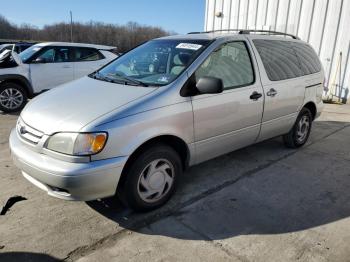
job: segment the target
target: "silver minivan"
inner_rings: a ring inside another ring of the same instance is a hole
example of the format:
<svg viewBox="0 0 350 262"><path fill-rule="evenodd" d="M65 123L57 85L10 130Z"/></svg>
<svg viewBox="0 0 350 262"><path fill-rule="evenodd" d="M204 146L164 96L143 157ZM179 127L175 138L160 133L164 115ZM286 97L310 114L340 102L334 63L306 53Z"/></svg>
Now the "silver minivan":
<svg viewBox="0 0 350 262"><path fill-rule="evenodd" d="M15 164L20 168L24 177L50 195L67 200L93 200L118 194L134 210L149 210L159 207L167 201L174 191L177 180L186 168L229 152L267 139L282 135L286 146L293 148L301 147L307 142L313 120L321 114L324 73L318 57L310 46L296 37L275 32L259 32L248 30L235 33L209 32L165 37L149 41L126 53L92 74L49 91L31 100L21 113L16 126L10 134L10 147Z"/></svg>

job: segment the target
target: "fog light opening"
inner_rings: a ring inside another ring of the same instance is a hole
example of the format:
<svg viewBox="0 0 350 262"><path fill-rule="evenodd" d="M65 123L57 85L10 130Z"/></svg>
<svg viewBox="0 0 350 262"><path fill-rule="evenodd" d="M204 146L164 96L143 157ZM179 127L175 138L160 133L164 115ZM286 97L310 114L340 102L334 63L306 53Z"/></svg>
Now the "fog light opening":
<svg viewBox="0 0 350 262"><path fill-rule="evenodd" d="M70 196L71 195L68 190L57 187L54 187L50 186L51 190L56 193L62 195L66 196Z"/></svg>

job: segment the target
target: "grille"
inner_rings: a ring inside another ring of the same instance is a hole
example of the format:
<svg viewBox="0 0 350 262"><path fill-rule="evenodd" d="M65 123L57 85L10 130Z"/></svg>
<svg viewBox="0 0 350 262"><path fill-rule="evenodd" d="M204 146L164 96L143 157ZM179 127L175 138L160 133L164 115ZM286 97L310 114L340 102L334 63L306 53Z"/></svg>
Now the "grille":
<svg viewBox="0 0 350 262"><path fill-rule="evenodd" d="M24 139L34 144L36 144L39 142L43 135L43 133L31 127L26 124L20 119L17 124L17 130L19 135Z"/></svg>

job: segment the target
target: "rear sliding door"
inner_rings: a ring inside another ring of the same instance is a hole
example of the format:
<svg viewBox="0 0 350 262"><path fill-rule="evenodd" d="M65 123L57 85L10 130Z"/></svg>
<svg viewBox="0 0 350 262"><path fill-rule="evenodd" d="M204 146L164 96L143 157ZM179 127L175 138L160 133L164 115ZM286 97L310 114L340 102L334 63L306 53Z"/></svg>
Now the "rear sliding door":
<svg viewBox="0 0 350 262"><path fill-rule="evenodd" d="M302 77L302 72L300 67L300 63L290 41L257 39L252 40L258 54L257 58L261 74L261 79L265 96L264 112L263 114L261 130L259 137L259 141L286 133L291 129L302 106L304 101L305 91L305 81Z"/></svg>

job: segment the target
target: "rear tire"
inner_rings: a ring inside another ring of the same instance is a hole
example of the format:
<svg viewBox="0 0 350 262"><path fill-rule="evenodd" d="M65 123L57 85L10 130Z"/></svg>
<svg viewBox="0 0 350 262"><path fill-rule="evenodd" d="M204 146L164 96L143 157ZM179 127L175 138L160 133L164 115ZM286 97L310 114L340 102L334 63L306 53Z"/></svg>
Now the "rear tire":
<svg viewBox="0 0 350 262"><path fill-rule="evenodd" d="M4 83L0 85L0 110L6 113L10 113L20 111L25 105L28 99L26 90L21 86L15 83L9 82L8 83Z"/></svg>
<svg viewBox="0 0 350 262"><path fill-rule="evenodd" d="M180 158L176 151L170 147L166 145L159 144L149 148L137 156L129 166L124 175L126 175L125 183L118 189L121 196L122 201L135 211L148 211L159 207L166 203L174 192L177 184L177 179L182 173L182 163Z"/></svg>
<svg viewBox="0 0 350 262"><path fill-rule="evenodd" d="M289 148L298 148L304 145L307 141L309 137L311 131L312 123L312 115L309 109L303 107L299 114L294 125L291 130L287 134L283 135L284 144Z"/></svg>

